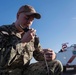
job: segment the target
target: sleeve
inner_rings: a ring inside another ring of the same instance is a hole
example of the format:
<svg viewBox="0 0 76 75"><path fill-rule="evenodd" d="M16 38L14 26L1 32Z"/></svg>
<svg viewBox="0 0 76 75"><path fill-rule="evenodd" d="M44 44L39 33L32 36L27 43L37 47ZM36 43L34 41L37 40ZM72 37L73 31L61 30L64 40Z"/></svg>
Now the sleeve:
<svg viewBox="0 0 76 75"><path fill-rule="evenodd" d="M8 35L7 34L3 34L0 30L0 48L2 48L6 45L4 44L7 44L8 40Z"/></svg>
<svg viewBox="0 0 76 75"><path fill-rule="evenodd" d="M4 67L5 66L10 65L15 59L17 52L17 50L20 55L21 53L24 48L22 45L22 44L19 38L18 37L13 35L9 36L10 35L6 32L0 32L0 65Z"/></svg>
<svg viewBox="0 0 76 75"><path fill-rule="evenodd" d="M35 37L35 40L34 44L35 50L33 54L34 58L38 61L44 61L44 56L42 52L43 52L43 48L42 50L41 46L39 42L39 38L37 37Z"/></svg>

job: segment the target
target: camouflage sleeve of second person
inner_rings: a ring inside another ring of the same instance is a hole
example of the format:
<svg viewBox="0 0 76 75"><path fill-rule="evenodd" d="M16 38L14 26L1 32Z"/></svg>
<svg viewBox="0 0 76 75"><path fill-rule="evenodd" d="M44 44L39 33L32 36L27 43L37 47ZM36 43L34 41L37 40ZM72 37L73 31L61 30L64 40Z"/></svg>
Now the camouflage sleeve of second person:
<svg viewBox="0 0 76 75"><path fill-rule="evenodd" d="M34 44L35 50L33 54L34 58L38 61L44 61L44 57L43 50L41 46L39 41L39 37L36 37L35 40Z"/></svg>

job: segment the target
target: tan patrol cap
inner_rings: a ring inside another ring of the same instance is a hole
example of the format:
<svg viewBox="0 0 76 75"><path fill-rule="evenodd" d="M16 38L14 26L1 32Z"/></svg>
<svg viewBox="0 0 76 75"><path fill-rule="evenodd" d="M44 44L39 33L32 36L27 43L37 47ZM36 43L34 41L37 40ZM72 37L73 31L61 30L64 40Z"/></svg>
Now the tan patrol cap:
<svg viewBox="0 0 76 75"><path fill-rule="evenodd" d="M41 17L42 16L38 13L36 11L32 6L28 5L25 5L19 8L21 9L18 10L18 14L19 13L25 12L27 16L28 15L34 15L36 19L40 19Z"/></svg>

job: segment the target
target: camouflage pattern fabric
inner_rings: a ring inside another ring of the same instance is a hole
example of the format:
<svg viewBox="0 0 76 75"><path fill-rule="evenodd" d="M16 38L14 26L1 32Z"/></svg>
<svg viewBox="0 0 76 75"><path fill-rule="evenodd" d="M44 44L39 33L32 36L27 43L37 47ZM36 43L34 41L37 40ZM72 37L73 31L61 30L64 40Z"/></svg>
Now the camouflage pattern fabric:
<svg viewBox="0 0 76 75"><path fill-rule="evenodd" d="M45 62L41 61L42 62L33 63L28 66L28 67L23 70L24 69L17 69L19 68L15 69L11 69L13 70L9 69L3 71L2 69L2 75L48 75L47 68L45 64ZM60 61L56 60L53 61L49 62L48 63L49 71L49 75L61 75L61 71L63 70L63 66L62 68ZM1 71L0 74L1 75Z"/></svg>
<svg viewBox="0 0 76 75"><path fill-rule="evenodd" d="M48 75L48 73L47 68L45 62L41 61L41 62L34 63L29 66L24 72L24 75ZM63 65L62 67L60 61L56 60L53 61L49 62L48 63L49 71L49 75L61 75L61 73L63 70Z"/></svg>
<svg viewBox="0 0 76 75"><path fill-rule="evenodd" d="M14 23L10 25L6 25L0 26L0 75L23 75L21 74L26 75L42 75L42 74L46 75L47 72L46 67L44 60L44 55L41 53L42 49L39 42L39 38L37 37L29 42L30 43L27 43L25 47L23 47L21 41L20 42L21 38L21 35L17 29L16 28L14 24ZM48 62L50 72L53 74L57 74L56 75L61 72L62 72L62 68L63 70L61 63L59 61L55 60L54 61ZM36 60L40 61L42 61L34 64L29 65L30 61L32 58L33 56Z"/></svg>
<svg viewBox="0 0 76 75"><path fill-rule="evenodd" d="M20 65L22 66L28 63L28 61L29 63L33 56L35 56L33 57L37 60L43 60L44 59L43 56L40 51L42 51L41 47L39 43L35 43L35 40L32 40L28 43L27 43L25 47L23 47L21 41L20 43L21 37L21 33L20 35L19 30L18 32L14 24L10 25L6 25L0 26L0 67L2 67L6 68L8 66L14 67L14 64L16 68L17 67ZM37 45L34 45L34 43L37 44ZM34 47L36 46L36 48Z"/></svg>

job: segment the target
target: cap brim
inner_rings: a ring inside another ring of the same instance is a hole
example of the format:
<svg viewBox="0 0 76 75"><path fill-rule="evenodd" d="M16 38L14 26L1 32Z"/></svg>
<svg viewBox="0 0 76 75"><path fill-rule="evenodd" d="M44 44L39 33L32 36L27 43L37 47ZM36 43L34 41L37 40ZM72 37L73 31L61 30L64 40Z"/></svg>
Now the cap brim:
<svg viewBox="0 0 76 75"><path fill-rule="evenodd" d="M40 19L41 17L42 16L38 13L32 13L28 12L30 13L26 13L26 15L34 15L36 19Z"/></svg>

